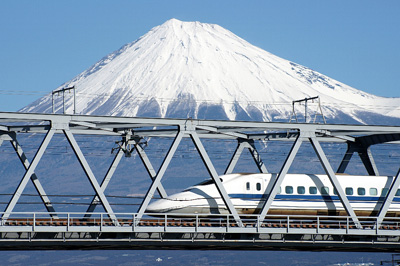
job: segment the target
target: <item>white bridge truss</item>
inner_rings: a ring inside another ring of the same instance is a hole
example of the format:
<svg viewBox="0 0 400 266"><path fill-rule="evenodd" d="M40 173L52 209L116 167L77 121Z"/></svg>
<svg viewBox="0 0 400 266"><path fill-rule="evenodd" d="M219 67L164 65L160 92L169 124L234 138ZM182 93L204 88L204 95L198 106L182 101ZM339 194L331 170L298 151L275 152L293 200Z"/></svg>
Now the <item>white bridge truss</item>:
<svg viewBox="0 0 400 266"><path fill-rule="evenodd" d="M123 238L108 239L105 243L113 243L115 249L122 240L137 243L146 243L149 248L162 246L161 242L168 236L172 246L181 247L179 243L183 238L195 244L201 234L213 234L206 242L201 237L198 246L213 245L218 241L223 249L225 243L230 243L226 236L239 236L243 241L243 248L267 247L275 247L296 246L300 249L311 246L322 248L329 244L314 245L317 243L353 243L352 236L356 236L360 239L354 247L360 247L366 243L371 247L382 248L381 245L393 250L400 246L400 225L385 223L385 216L400 184L400 169L396 175L376 217L357 217L335 174L344 172L353 154L358 153L369 175L379 175L370 150L371 145L386 143L394 143L400 141L400 126L388 126L348 125L226 121L183 119L139 118L72 115L12 113L0 112L0 146L9 140L26 170L5 209L1 214L0 227L0 248L28 248L39 238L42 242L41 248L46 248L46 241L40 239L41 233L54 233L54 239L65 242L65 239L76 240L82 245L82 239L99 241L104 233L121 233ZM175 153L183 138L191 139L217 188L230 214L216 226L207 226L206 222L200 222L203 218L194 214L190 221L179 221L179 226L175 226L174 217L166 215L156 221L146 216L145 210L156 192L163 198L168 196L162 184L163 177ZM238 146L225 170L225 174L232 173L244 149L248 149L260 172L267 173L268 171L255 146L255 141L291 141L293 144L274 182L265 191L266 198L260 213L249 220L240 216L235 209L203 144L201 139L230 139L237 140ZM337 193L348 216L332 221L326 218L316 217L275 217L268 215L268 211L303 142L310 143ZM74 152L96 194L86 212L80 214L80 221L87 219L85 223L75 223L78 214L57 212L35 173L36 168L55 134L64 134ZM128 147L133 147L141 159L152 181L137 212L133 214L116 214L104 193L123 155L132 152ZM121 143L113 161L102 182L98 182L76 140L75 135L106 135L113 136ZM174 139L159 169L155 171L144 149L139 144L140 140L149 137L168 137ZM30 179L46 207L47 213L17 213L13 211ZM347 143L348 148L338 169L334 170L320 144L322 142L334 142ZM33 159L29 162L17 138L26 133L44 134L44 138ZM93 213L98 204L104 208L105 213ZM171 240L171 233L180 234L179 238ZM233 248L233 243L226 244L225 248ZM331 240L324 239L324 235L333 236ZM143 239L139 236L143 233L149 233ZM295 241L293 237L299 235L303 236ZM133 245L125 244L119 248L129 247ZM273 235L280 236L273 241ZM159 234L152 239L151 234ZM87 233L83 238L80 233ZM397 237L394 241L390 236ZM21 238L21 242L14 241Z"/></svg>

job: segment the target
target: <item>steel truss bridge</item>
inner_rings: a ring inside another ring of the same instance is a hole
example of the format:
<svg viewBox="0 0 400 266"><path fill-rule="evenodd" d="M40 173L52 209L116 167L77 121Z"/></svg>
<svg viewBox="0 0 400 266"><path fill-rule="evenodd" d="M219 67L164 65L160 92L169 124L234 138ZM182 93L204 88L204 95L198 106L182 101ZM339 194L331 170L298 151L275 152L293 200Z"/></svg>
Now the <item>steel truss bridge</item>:
<svg viewBox="0 0 400 266"><path fill-rule="evenodd" d="M383 199L376 216L364 217L357 216L336 177L336 173L344 173L352 156L357 152L369 175L379 175L370 150L371 145L400 142L400 126L379 126L254 122L224 121L181 119L139 118L46 114L9 113L0 112L0 146L9 141L26 170L0 218L0 249L123 249L132 248L141 249L164 248L199 249L257 249L387 251L400 251L400 219L385 216L400 184L400 170L395 174L388 193ZM237 147L224 173L232 173L244 149L248 149L260 172L268 172L255 145L255 141L289 141L293 144L274 182L266 193L265 202L259 214L240 216L234 207L203 144L202 139L232 139L237 141ZM206 217L197 214L182 216L161 214L157 216L148 216L145 211L150 201L157 192L161 198L168 197L161 181L177 149L183 138L190 138L198 152L230 214ZM322 216L270 215L268 211L303 141L310 143L338 195L347 215L338 217ZM65 136L96 194L84 213L68 213L56 211L35 170L55 133ZM130 147L134 148L141 159L152 181L136 213L115 213L107 197L104 193L122 157L131 152ZM76 140L75 135L95 136L100 135L112 136L120 142L120 146L102 182L98 182ZM148 137L161 137L174 139L159 169L155 170L139 141ZM14 209L27 185L31 181L48 212L16 212ZM333 170L321 146L320 142L347 143L347 150L337 170ZM32 161L28 160L18 140L21 135L28 134L44 135ZM103 213L93 212L99 204L105 209Z"/></svg>

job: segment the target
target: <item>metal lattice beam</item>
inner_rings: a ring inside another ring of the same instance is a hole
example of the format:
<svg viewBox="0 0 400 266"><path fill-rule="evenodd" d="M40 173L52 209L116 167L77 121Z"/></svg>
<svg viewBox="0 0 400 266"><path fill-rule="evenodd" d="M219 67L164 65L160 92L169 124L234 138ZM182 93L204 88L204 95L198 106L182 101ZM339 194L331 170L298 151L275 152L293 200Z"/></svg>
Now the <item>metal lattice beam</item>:
<svg viewBox="0 0 400 266"><path fill-rule="evenodd" d="M235 220L238 224L240 226L244 225L243 224L238 213L237 212L233 204L220 179L218 174L213 165L205 149L195 131L191 131L189 134L199 153L212 179L213 179L216 186L228 210L233 216Z"/></svg>
<svg viewBox="0 0 400 266"><path fill-rule="evenodd" d="M157 173L157 174L147 192L139 208L137 216L137 220L136 222L140 221L150 201L153 197L154 193L157 188L161 184L161 180L166 170L182 139L184 134L182 131L179 131L172 144Z"/></svg>
<svg viewBox="0 0 400 266"><path fill-rule="evenodd" d="M308 139L311 143L318 157L330 180L334 187L337 191L341 202L346 211L352 218L354 223L360 228L360 224L357 217L344 192L335 174L330 165L328 160L315 136L315 132L300 132L300 136L296 140L283 165L277 177L271 185L267 187L266 192L267 198L266 196L265 202L261 210L261 217L266 216L269 210L283 180L293 162L294 159L303 141Z"/></svg>
<svg viewBox="0 0 400 266"><path fill-rule="evenodd" d="M266 197L265 201L261 209L260 216L264 218L267 214L279 190L281 184L289 169L292 164L295 157L303 141L303 140L299 135L296 139L283 165L276 178L273 182L270 182L270 184L266 189L265 193Z"/></svg>
<svg viewBox="0 0 400 266"><path fill-rule="evenodd" d="M323 151L320 146L321 141L341 143L345 142L352 143L339 168L339 172L344 172L353 153L358 152L369 174L379 174L368 147L375 144L393 142L400 143L400 127L396 126L340 125L318 124L297 124L266 122L223 121L207 120L192 120L174 119L91 116L69 115L13 113L0 113L0 142L10 139L4 138L4 134L42 133L46 135L33 160L25 165L26 171L6 209L11 213L28 181L34 175L35 169L54 133L63 133L73 138L73 134L124 136L128 130L134 132L135 137L175 137L176 146L180 144L176 137L191 137L198 150L227 207L232 214L236 213L228 195L225 195L223 185L218 183L219 178L200 140L202 138L227 139L245 139L250 141L267 139L274 140L294 141L291 151L285 161L276 179L270 184L266 190L267 197L262 209L263 214L267 213L283 179L287 173L300 146L304 140L310 141L331 181L338 192L340 191L340 186ZM171 148L157 174L143 150L138 144L138 152L153 182L148 192L148 196L152 197L157 188L162 197L166 196L160 182L164 173L175 150ZM80 151L78 145L70 142L72 147L97 194L98 198L105 208L108 214L114 214L104 195L105 187L99 185ZM261 172L267 172L263 168L258 153L251 144L243 144L232 157L232 161L226 170L231 173L244 148L249 148ZM389 207L400 181L397 175L394 180L389 193L379 212L379 217L383 219ZM340 198L346 210L357 223L356 218L345 195L341 193ZM102 185L108 182L112 174L107 174ZM141 205L142 213L146 208L148 202ZM20 153L21 160L27 162ZM111 168L116 167L117 163L110 166ZM40 195L46 195L43 190ZM235 218L240 221L238 214ZM357 147L354 143L362 145ZM109 169L110 173L115 169Z"/></svg>
<svg viewBox="0 0 400 266"><path fill-rule="evenodd" d="M116 169L119 164L122 157L123 157L124 153L123 149L126 148L126 142L123 142L117 153L114 158L114 159L109 168L100 186L102 191L104 192L108 185ZM85 217L90 217L92 212L94 211L97 205L101 204L100 200L98 196L94 196L86 212Z"/></svg>
<svg viewBox="0 0 400 266"><path fill-rule="evenodd" d="M154 180L156 173L148 157L144 150L139 144L139 139L131 139L131 135L128 135L123 137L122 143L118 150L117 154L115 155L114 159L107 172L101 184L101 188L104 192L108 185L112 177L122 158L126 152L128 148L128 144L133 144L139 155L142 161L152 180ZM97 195L92 200L87 210L85 217L90 217L92 212L95 210L96 206L101 203ZM160 183L157 189L161 197L163 198L167 197L167 194L161 183Z"/></svg>
<svg viewBox="0 0 400 266"><path fill-rule="evenodd" d="M239 138L237 147L225 171L225 174L229 174L232 173L244 149L247 148L249 151L256 165L261 173L268 173L268 171L261 157L256 148L253 140L240 139Z"/></svg>
<svg viewBox="0 0 400 266"><path fill-rule="evenodd" d="M388 192L379 211L377 221L378 221L378 225L382 222L387 213L388 210L390 206L393 201L395 195L400 185L400 169L399 169L392 183Z"/></svg>
<svg viewBox="0 0 400 266"><path fill-rule="evenodd" d="M52 204L36 174L34 172L31 177L31 180L41 199L47 210L50 214L50 216L54 218L58 218L58 217ZM30 163L25 154L21 146L17 140L16 135L17 134L13 134L9 136L11 138L10 142L18 156L26 171L27 171L30 165Z"/></svg>
<svg viewBox="0 0 400 266"><path fill-rule="evenodd" d="M91 184L96 194L103 206L108 215L113 222L113 223L117 225L118 221L106 197L105 196L103 191L97 181L92 171L83 154L72 133L68 129L64 129L63 131L75 154Z"/></svg>
<svg viewBox="0 0 400 266"><path fill-rule="evenodd" d="M157 174L148 157L146 153L139 143L139 139L131 139L130 142L132 142L139 156L149 175L152 180L154 180ZM160 183L157 188L157 190L161 198L165 198L168 196L167 193L161 183Z"/></svg>
<svg viewBox="0 0 400 266"><path fill-rule="evenodd" d="M348 215L352 217L353 222L355 223L358 228L362 227L347 197L336 176L323 150L316 138L314 132L310 132L310 134L309 139L322 165L333 186L336 190L338 194L340 200L344 208L348 214Z"/></svg>
<svg viewBox="0 0 400 266"><path fill-rule="evenodd" d="M337 173L343 173L345 172L354 153L358 153L361 160L363 164L369 175L378 176L379 172L375 163L369 146L366 146L362 144L362 143L358 141L354 142L349 142L348 140L347 144L348 146L343 158L338 168Z"/></svg>
<svg viewBox="0 0 400 266"><path fill-rule="evenodd" d="M29 180L34 173L34 172L42 157L50 141L54 135L55 131L55 129L51 128L47 133L35 155L33 159L25 173L17 188L9 202L4 212L5 212L2 217L3 221L7 220L13 210L24 190Z"/></svg>

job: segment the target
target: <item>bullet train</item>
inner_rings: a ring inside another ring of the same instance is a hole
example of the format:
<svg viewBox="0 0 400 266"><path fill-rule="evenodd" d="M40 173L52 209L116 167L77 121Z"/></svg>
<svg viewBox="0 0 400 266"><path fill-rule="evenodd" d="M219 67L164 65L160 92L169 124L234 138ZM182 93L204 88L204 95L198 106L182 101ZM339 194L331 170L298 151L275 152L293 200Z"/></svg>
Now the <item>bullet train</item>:
<svg viewBox="0 0 400 266"><path fill-rule="evenodd" d="M302 215L347 215L339 198L328 176L324 175L304 174L287 174L284 178L279 190L267 214ZM229 213L213 181L210 179L188 188L183 191L155 201L147 206L146 213L208 214L225 214ZM337 174L339 182L356 214L362 216L376 215L380 208L393 180L393 176L360 176ZM226 191L239 214L255 214L259 213L265 201L265 193L278 174L228 174L220 177ZM400 188L396 193L388 211L387 216L395 217L400 216Z"/></svg>

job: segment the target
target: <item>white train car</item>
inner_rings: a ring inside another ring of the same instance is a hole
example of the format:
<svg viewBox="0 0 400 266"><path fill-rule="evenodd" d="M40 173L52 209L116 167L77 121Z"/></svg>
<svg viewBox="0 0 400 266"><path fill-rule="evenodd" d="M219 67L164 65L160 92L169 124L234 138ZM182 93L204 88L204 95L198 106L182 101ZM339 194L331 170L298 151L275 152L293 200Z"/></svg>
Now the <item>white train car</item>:
<svg viewBox="0 0 400 266"><path fill-rule="evenodd" d="M331 215L347 215L339 198L328 176L324 175L302 174L287 174L284 178L279 190L270 208L268 214ZM155 201L148 206L146 213L217 214L225 214L229 213L213 181L210 179L166 198ZM365 216L374 215L378 212L393 180L392 176L370 176L336 175L350 203L357 215ZM265 191L272 178L276 178L276 174L228 174L220 177L227 192L232 202L239 214L258 214L265 200ZM400 190L398 190L386 216L400 216Z"/></svg>

